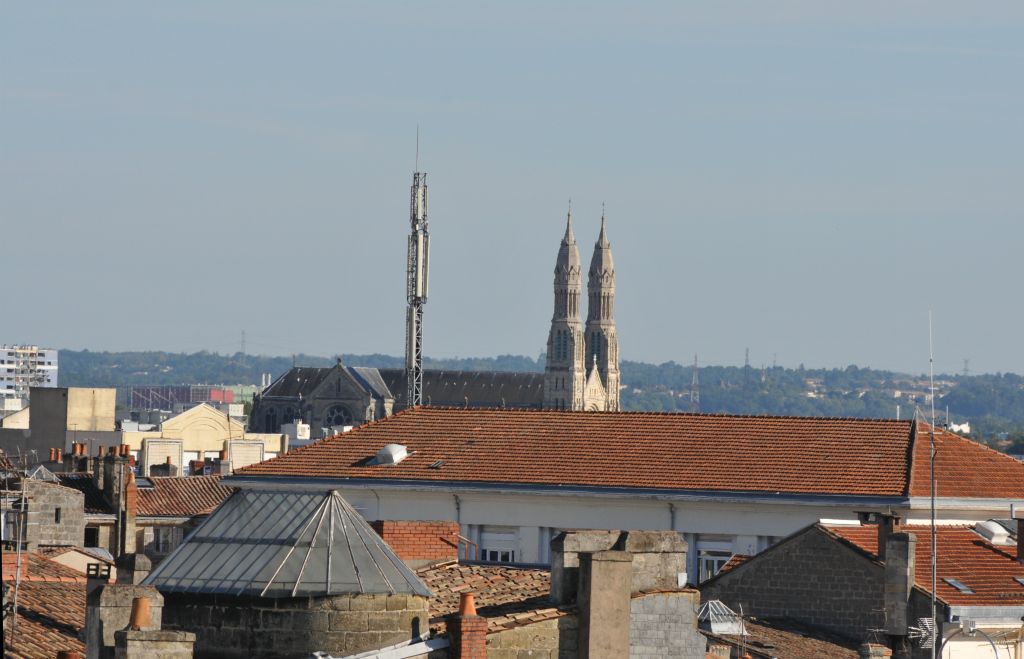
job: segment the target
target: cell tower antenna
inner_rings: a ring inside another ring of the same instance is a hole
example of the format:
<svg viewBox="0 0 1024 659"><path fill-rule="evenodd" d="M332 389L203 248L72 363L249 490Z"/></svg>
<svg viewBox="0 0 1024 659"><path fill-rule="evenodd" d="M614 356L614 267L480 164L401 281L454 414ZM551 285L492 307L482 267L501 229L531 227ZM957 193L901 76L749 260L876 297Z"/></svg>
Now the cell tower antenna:
<svg viewBox="0 0 1024 659"><path fill-rule="evenodd" d="M698 356L695 352L692 370L692 378L690 392L690 411L696 413L700 411L700 396L699 373Z"/></svg>
<svg viewBox="0 0 1024 659"><path fill-rule="evenodd" d="M411 231L408 244L407 273L407 304L406 351L407 395L408 406L421 405L423 401L422 338L423 307L426 302L428 293L429 237L427 210L427 191L426 174L419 171L418 163L419 153L419 130L417 125L416 164L410 195L410 223Z"/></svg>
<svg viewBox="0 0 1024 659"><path fill-rule="evenodd" d="M930 518L931 526L930 530L931 550L930 554L931 564L931 620L935 623L937 615L936 595L937 581L937 543L936 516L936 502L937 490L935 469L937 452L935 437L935 396L934 373L933 326L932 313L930 309L928 316L929 342L929 387L930 391L931 415L929 432L930 438ZM936 644L933 644L931 650L932 659L936 658Z"/></svg>

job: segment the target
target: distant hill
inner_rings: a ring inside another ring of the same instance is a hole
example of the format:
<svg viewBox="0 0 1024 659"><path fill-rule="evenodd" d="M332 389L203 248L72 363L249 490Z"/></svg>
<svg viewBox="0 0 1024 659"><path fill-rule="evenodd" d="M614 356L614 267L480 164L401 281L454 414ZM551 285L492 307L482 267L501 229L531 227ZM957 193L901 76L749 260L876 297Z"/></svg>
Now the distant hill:
<svg viewBox="0 0 1024 659"><path fill-rule="evenodd" d="M704 366L699 369L699 406L691 402L692 367L671 362L656 364L626 361L622 363L622 402L624 409L674 412L696 410L715 413L891 418L897 416L897 405L902 418L911 418L917 408L927 412L928 381L926 377L850 366L843 369L767 368ZM60 386L125 387L138 384L257 384L264 372L276 377L292 366L330 366L336 358L304 355L273 357L202 352L190 354L159 352L100 352L60 350ZM947 409L952 423L970 422L973 436L1015 453L1024 453L1024 378L1014 374L988 374L975 376L945 375L936 378L938 416L945 421ZM543 357L506 355L486 358L425 359L425 367L458 370L543 371ZM403 358L379 354L340 356L347 365L398 368L404 365Z"/></svg>

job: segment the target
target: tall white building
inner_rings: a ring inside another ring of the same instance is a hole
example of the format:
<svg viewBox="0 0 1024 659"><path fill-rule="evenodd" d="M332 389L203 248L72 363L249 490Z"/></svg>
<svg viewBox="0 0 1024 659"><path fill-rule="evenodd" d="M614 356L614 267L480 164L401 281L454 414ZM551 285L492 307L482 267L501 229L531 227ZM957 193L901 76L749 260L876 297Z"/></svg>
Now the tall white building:
<svg viewBox="0 0 1024 659"><path fill-rule="evenodd" d="M58 349L42 348L32 345L5 345L0 345L0 399L17 399L27 403L30 387L58 387Z"/></svg>

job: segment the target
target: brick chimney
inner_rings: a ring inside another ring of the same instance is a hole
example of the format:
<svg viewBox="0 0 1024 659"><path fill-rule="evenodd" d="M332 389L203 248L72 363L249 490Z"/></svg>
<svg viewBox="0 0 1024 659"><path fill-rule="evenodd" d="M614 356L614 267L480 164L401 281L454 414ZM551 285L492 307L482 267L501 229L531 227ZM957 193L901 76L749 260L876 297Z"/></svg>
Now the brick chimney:
<svg viewBox="0 0 1024 659"><path fill-rule="evenodd" d="M892 650L885 646L880 644L864 643L858 649L858 655L860 659L887 659L892 656Z"/></svg>
<svg viewBox="0 0 1024 659"><path fill-rule="evenodd" d="M486 619L476 614L473 592L466 592L461 595L459 613L449 619L448 628L450 646L454 659L486 659L487 655L486 639L487 629Z"/></svg>
<svg viewBox="0 0 1024 659"><path fill-rule="evenodd" d="M906 636L908 632L910 595L915 581L916 559L916 536L909 533L893 533L886 540L886 558L884 566L884 592L885 632L895 636Z"/></svg>

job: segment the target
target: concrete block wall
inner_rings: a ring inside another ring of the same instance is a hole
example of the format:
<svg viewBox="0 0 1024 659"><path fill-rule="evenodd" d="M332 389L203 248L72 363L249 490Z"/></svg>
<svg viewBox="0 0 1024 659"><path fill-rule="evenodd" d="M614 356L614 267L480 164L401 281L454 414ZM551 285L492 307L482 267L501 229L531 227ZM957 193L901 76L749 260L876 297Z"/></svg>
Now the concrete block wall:
<svg viewBox="0 0 1024 659"><path fill-rule="evenodd" d="M630 659L660 659L667 657L682 659L705 659L706 638L698 631L697 613L700 605L700 594L695 591L671 592L643 594L632 598L630 609Z"/></svg>
<svg viewBox="0 0 1024 659"><path fill-rule="evenodd" d="M437 562L458 559L458 552L460 527L456 521L415 521L389 520L370 522L371 526L403 561L415 567Z"/></svg>
<svg viewBox="0 0 1024 659"><path fill-rule="evenodd" d="M864 638L868 630L884 628L885 622L883 602L885 568L816 529L812 528L759 555L756 562L747 563L702 585L702 600L720 599L733 610L757 617L788 617L807 624L821 627L854 639Z"/></svg>
<svg viewBox="0 0 1024 659"><path fill-rule="evenodd" d="M205 596L186 594L167 594L165 598L163 628L194 632L196 636L195 653L197 657L258 657L267 658L304 656L316 651L325 651L336 656L346 656L406 641L428 630L428 599L423 597L400 595L341 595L328 597L287 599Z"/></svg>

